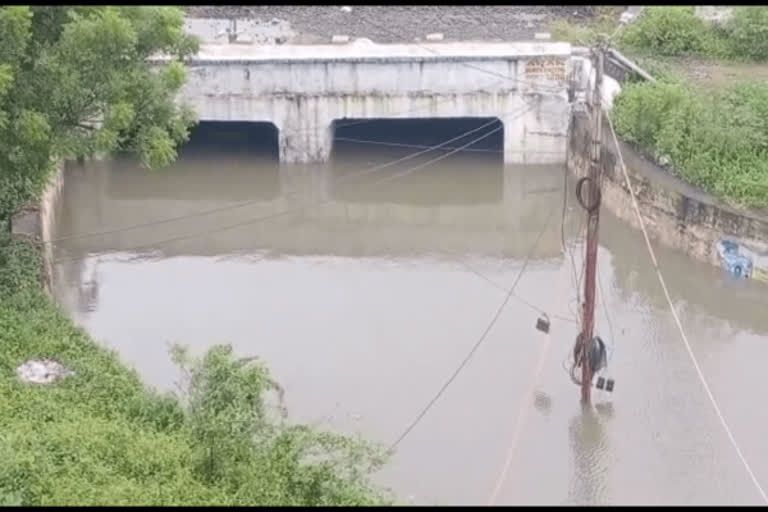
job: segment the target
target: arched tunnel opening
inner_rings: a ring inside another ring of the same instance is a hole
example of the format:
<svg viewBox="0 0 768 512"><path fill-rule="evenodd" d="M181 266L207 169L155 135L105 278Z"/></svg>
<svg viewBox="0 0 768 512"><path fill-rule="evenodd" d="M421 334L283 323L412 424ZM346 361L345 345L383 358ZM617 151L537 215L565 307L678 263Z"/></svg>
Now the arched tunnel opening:
<svg viewBox="0 0 768 512"><path fill-rule="evenodd" d="M503 169L504 125L498 118L419 118L415 119L344 119L333 122L333 143L331 161L334 177L334 196L347 201L375 201L415 204L446 203L455 204L494 203L503 200Z"/></svg>
<svg viewBox="0 0 768 512"><path fill-rule="evenodd" d="M113 187L125 194L131 190L140 195L169 197L186 200L190 199L239 201L253 199L272 199L280 194L278 128L271 122L233 122L201 121L191 129L188 141L180 147L177 161L169 168L161 170L142 180L136 180L128 173L117 173L113 178Z"/></svg>
<svg viewBox="0 0 768 512"><path fill-rule="evenodd" d="M197 156L204 154L257 157L266 161L279 159L278 130L274 124L269 122L235 122L201 121L192 128L189 139L181 148L180 157Z"/></svg>

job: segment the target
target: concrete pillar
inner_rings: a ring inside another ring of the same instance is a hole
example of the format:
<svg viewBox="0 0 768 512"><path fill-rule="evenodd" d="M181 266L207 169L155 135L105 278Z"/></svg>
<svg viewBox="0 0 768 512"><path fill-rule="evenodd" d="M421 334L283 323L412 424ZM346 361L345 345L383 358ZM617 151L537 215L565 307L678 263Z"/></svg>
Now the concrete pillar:
<svg viewBox="0 0 768 512"><path fill-rule="evenodd" d="M322 126L304 125L293 129L289 128L279 131L279 149L281 162L290 164L324 162L328 161L332 149L333 137L332 129L330 123Z"/></svg>
<svg viewBox="0 0 768 512"><path fill-rule="evenodd" d="M570 111L567 95L563 93L562 95L528 95L524 107L516 108L514 113L503 118L505 132L504 137L504 158L505 164L541 164L564 163L566 158L567 138L567 130Z"/></svg>
<svg viewBox="0 0 768 512"><path fill-rule="evenodd" d="M525 130L524 117L519 114L515 115L514 114L500 118L502 119L504 134L504 152L503 159L505 165L523 163L525 148Z"/></svg>
<svg viewBox="0 0 768 512"><path fill-rule="evenodd" d="M279 124L279 139L280 161L284 163L308 163L325 162L329 159L332 148L333 138L333 121L323 109L323 98L306 98L298 97L286 104L285 117Z"/></svg>

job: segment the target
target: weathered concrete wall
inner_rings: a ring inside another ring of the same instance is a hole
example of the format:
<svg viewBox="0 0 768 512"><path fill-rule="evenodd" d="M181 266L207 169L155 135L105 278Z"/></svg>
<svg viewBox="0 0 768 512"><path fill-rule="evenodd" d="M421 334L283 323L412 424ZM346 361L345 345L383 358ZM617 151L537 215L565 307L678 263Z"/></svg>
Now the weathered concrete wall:
<svg viewBox="0 0 768 512"><path fill-rule="evenodd" d="M754 278L768 282L768 217L754 212L740 212L684 182L627 144L620 142L621 150L649 235L659 242L687 253L694 258L726 269L740 276ZM605 178L602 193L602 206L635 227L639 227L608 124L603 128L602 155L602 172ZM587 174L589 162L589 129L585 116L576 116L567 152L570 170L579 177ZM733 253L728 254L729 247L733 249Z"/></svg>
<svg viewBox="0 0 768 512"><path fill-rule="evenodd" d="M55 212L64 182L64 162L57 164L49 179L49 183L41 196L40 200L24 208L12 218L12 233L16 235L25 236L30 238L40 245L42 252L42 264L41 275L44 289L50 294L52 283L53 255L52 241L55 237L54 228Z"/></svg>
<svg viewBox="0 0 768 512"><path fill-rule="evenodd" d="M229 45L206 45L189 63L189 77L179 99L192 106L202 121L257 121L274 123L279 130L281 160L290 163L324 162L330 154L333 137L331 125L337 119L471 117L497 117L504 123L505 161L509 163L562 163L565 159L566 132L570 109L567 93L571 48L569 43L516 43L512 44L435 44L433 49L419 45L377 45L369 44L260 47Z"/></svg>

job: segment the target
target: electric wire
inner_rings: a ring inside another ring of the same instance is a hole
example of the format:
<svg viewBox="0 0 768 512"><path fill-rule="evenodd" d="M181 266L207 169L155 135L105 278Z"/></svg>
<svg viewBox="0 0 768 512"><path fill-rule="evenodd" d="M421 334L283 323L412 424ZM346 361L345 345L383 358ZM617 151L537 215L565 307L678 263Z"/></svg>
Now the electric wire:
<svg viewBox="0 0 768 512"><path fill-rule="evenodd" d="M186 219L210 215L216 213L237 209L260 203L262 200L253 200L216 208L194 212L188 214L165 218L132 225L92 232L80 233L59 237L49 240L43 243L54 245L59 242L70 240L115 234L120 232L155 226ZM472 133L476 132L500 121L494 119L478 127L460 134L433 146L425 146L424 150L413 153L389 162L335 179L333 183L337 184L399 164L427 153L441 148L446 145L461 139Z"/></svg>
<svg viewBox="0 0 768 512"><path fill-rule="evenodd" d="M514 291L524 274L533 255L556 209L552 209L549 214L529 251L519 272L512 286L503 301L497 309L494 315L478 339L462 361L433 397L409 425L388 448L388 453L392 453L399 445L422 420L464 368L476 352L486 339L491 330L500 317L502 312L514 293Z"/></svg>
<svg viewBox="0 0 768 512"><path fill-rule="evenodd" d="M537 312L565 322L574 323L578 323L573 319L557 314L551 314L542 308L528 301L515 292L514 297L523 304L527 306L531 309ZM506 293L508 292L508 289L488 277L480 272L464 261L457 258L453 260L466 268L469 271L484 280L493 287Z"/></svg>
<svg viewBox="0 0 768 512"><path fill-rule="evenodd" d="M427 148L431 146L424 145L405 143L382 141L371 140L342 137L335 137L334 141L348 142L352 143L376 145L392 147L415 148ZM462 152L487 153L497 154L509 152L532 154L561 154L561 151L541 151L525 149L515 150L511 151L500 149L472 148L462 149ZM452 147L441 148L446 151L456 149Z"/></svg>
<svg viewBox="0 0 768 512"><path fill-rule="evenodd" d="M92 236L101 236L129 230L161 224L194 217L203 216L223 211L241 208L255 203L257 201L247 201L238 204L195 213L165 219L161 219L140 224L91 233L86 233L67 236L44 242L44 244L53 244L61 241L82 238ZM467 64L471 68L498 76L504 78L500 83L506 80L515 80L521 83L529 83L512 77L502 75L488 70ZM340 126L351 126L376 121L373 119L366 119L343 124ZM423 45L418 45L437 55L441 53ZM420 111L426 109L412 109L399 114ZM548 88L539 84L532 84L536 87ZM397 34L383 27L379 27L393 34ZM436 149L436 147L428 148L424 151L430 151ZM288 129L286 131L297 133L302 132ZM442 101L453 101L453 97ZM386 166L395 165L394 161ZM419 155L418 154L407 157L412 158ZM374 172L373 168L366 172ZM365 22L372 23L368 20L364 19ZM562 88L551 87L558 90ZM353 176L347 176L346 180ZM456 151L449 153L453 155ZM496 120L490 122L498 122Z"/></svg>
<svg viewBox="0 0 768 512"><path fill-rule="evenodd" d="M612 320L610 316L601 278L600 266L596 265L596 270L598 286L598 295L600 302L601 308L603 311L609 330L610 342L608 346L609 350L608 359L611 360L615 349L615 340Z"/></svg>
<svg viewBox="0 0 768 512"><path fill-rule="evenodd" d="M547 332L545 344L541 351L537 365L533 373L529 386L523 396L515 423L515 428L507 452L507 456L497 479L496 484L488 500L488 505L490 506L495 504L503 485L508 480L508 474L515 456L520 437L525 426L530 407L528 407L526 399L533 394L540 380L543 369L549 354L552 340L550 332ZM561 282L556 289L562 292L564 287ZM564 280L562 270L559 275L560 281Z"/></svg>
<svg viewBox="0 0 768 512"><path fill-rule="evenodd" d="M128 249L134 251L152 249L158 246L213 233L225 231L252 224L275 219L293 213L299 212L313 206L317 206L331 201L326 199L318 202L313 202L297 207L250 219L221 227L217 227L191 234L174 237ZM450 156L454 153L474 144L490 135L486 133L451 152L441 155L415 167L396 174L386 179L367 184L364 188L376 186L396 178L399 178L433 164ZM388 167L430 151L424 150L385 164L364 170L354 175L356 177L374 172L383 168ZM67 258L57 259L53 263L58 263L84 259L93 255ZM478 131L477 128L442 143L444 144L451 143L457 139L465 137L468 133ZM533 108L530 107L517 115L523 115ZM483 127L498 121L494 120L493 122L484 124ZM493 131L499 131L499 127Z"/></svg>
<svg viewBox="0 0 768 512"><path fill-rule="evenodd" d="M213 213L229 209L240 208L251 202L226 207L175 217L123 228L58 238L51 242L96 235L110 234L131 229L170 222L176 220ZM423 154L465 137L470 134L497 122L496 119L477 128L465 132L434 146L426 146L427 151L420 151L388 163L374 167L352 175L348 175L337 181L342 181L388 167ZM409 174L449 156L454 153L461 151L496 132L497 128L463 146L454 149L449 153L392 177L396 178L401 177L405 174ZM180 236L133 249L147 249L160 244L168 243L192 237L190 236ZM514 295L520 302L541 313L547 313L541 308L536 306L517 294ZM464 262L459 262L478 276L495 286L494 282ZM263 219L268 220L289 212L280 212ZM559 315L552 316L565 321L573 321ZM56 264L70 259L57 259ZM375 186L381 182L376 182L368 186ZM266 255L256 259L258 261L264 259Z"/></svg>
<svg viewBox="0 0 768 512"><path fill-rule="evenodd" d="M568 202L568 175L570 164L570 152L566 149L566 165L564 166L563 185L563 202L561 216L561 224L560 228L561 236L561 244L564 255L569 254L573 273L574 284L576 295L576 302L579 303L580 299L580 280L577 274L575 260L572 248L565 240L565 224ZM569 141L572 134L574 119L571 115L567 131ZM580 325L581 321L580 315L573 313L576 319L576 323ZM581 233L583 223L576 232Z"/></svg>
<svg viewBox="0 0 768 512"><path fill-rule="evenodd" d="M372 186L380 185L403 177L411 174L433 163L433 161L429 161L414 167L381 179L373 183ZM503 129L502 125L471 141L472 145ZM464 148L459 147L437 158L441 159L446 158L462 150Z"/></svg>
<svg viewBox="0 0 768 512"><path fill-rule="evenodd" d="M135 225L112 229L99 232L78 234L47 241L43 244L53 244L58 241L68 240L93 236L99 236L166 223L187 218L196 217L233 209L241 208L256 203L253 201L249 201L238 204L190 214ZM540 88L560 91L562 87L547 86L530 82L513 77L501 74L463 62L463 64L473 69L503 78L499 83L510 80L514 80L520 83L533 85ZM363 21L388 32L396 36L401 37L402 35L374 23L364 17L360 17ZM368 123L376 120L374 119L367 119L341 124L340 126L345 127ZM417 45L436 55L441 55L438 51L421 44ZM422 108L412 109L399 113L398 116L403 114L426 110L427 108ZM292 133L299 133L304 132L301 130L284 129ZM447 98L444 100L438 100L438 102L443 102L453 101L454 98ZM426 150L428 151L433 150L434 148Z"/></svg>
<svg viewBox="0 0 768 512"><path fill-rule="evenodd" d="M635 215L639 223L650 258L670 310L674 319L682 340L689 355L700 381L725 432L756 489L759 493L764 503L768 505L768 498L737 442L710 388L693 351L679 317L675 308L646 229L645 222L639 208L637 198L626 167L616 133L610 115L605 114L610 128L613 141L624 178L625 184L630 194Z"/></svg>

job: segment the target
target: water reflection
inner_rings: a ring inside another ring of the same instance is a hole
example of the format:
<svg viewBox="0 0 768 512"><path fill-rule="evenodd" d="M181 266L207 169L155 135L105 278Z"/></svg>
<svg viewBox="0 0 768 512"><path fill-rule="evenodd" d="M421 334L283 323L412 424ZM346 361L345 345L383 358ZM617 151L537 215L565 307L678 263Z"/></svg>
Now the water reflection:
<svg viewBox="0 0 768 512"><path fill-rule="evenodd" d="M579 393L560 364L570 352L578 326L561 318L572 318L571 260L560 252L563 169L557 166L506 166L471 155L455 155L409 181L391 181L389 188L356 193L354 186L340 192L337 180L368 164L401 158L408 148L355 148L325 166L279 166L270 155L186 154L172 170L148 174L124 159L70 167L56 216L56 237L143 225L96 236L64 239L55 247L55 293L60 301L95 338L114 348L152 385L168 389L177 378L167 353L167 342L185 342L198 352L215 342L229 342L239 354L265 359L285 389L291 418L356 433L386 444L398 436L460 362L490 320L540 232L542 238L510 304L470 364L403 444L377 481L418 504L483 504L495 479L520 406L533 408L500 502L540 504L752 504L757 498L703 392L672 322L639 234L605 213L602 219L599 258L602 285L596 331L608 334L607 308L614 332L608 372L618 380L614 394L597 399L594 411L576 411ZM766 430L768 413L753 397L763 381L768 321L765 290L751 281L729 282L718 269L696 264L682 254L658 248L658 256L695 351L732 428L760 478L768 478ZM542 308L552 320L553 356L543 372L536 396L522 396L540 352L535 322ZM576 243L584 212L568 208L565 219L566 243ZM220 228L288 210L292 213L226 230ZM302 210L307 196L322 204ZM544 223L554 209L558 222ZM357 181L364 186L379 175Z"/></svg>
<svg viewBox="0 0 768 512"><path fill-rule="evenodd" d="M603 418L592 408L586 408L571 420L568 431L573 460L575 468L571 482L568 499L568 503L579 505L604 505L610 503L608 493L608 465L606 460L609 449Z"/></svg>

